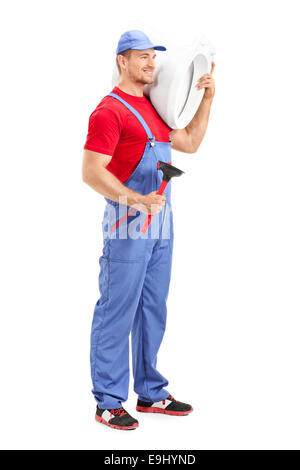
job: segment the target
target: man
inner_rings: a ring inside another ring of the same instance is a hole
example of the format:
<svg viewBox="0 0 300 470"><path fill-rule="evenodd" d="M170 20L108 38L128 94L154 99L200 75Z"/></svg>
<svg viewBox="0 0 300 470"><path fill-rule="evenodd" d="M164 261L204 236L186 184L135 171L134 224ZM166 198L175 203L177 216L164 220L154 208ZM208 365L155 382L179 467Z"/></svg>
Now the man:
<svg viewBox="0 0 300 470"><path fill-rule="evenodd" d="M120 73L120 81L110 94L104 97L90 117L87 139L84 147L83 170L83 181L106 198L107 203L102 225L104 241L103 253L100 259L99 289L101 295L95 307L91 335L91 371L93 386L93 393L97 403L95 419L115 429L135 429L139 424L121 405L128 397L129 371L129 336L131 332L134 389L138 396L136 411L181 415L189 414L193 409L190 405L176 400L166 389L168 382L156 369L157 355L165 330L167 309L166 304L170 279L173 243L173 222L169 182L163 195L157 193L163 172L158 171L158 162L171 163L171 147L181 152L192 153L196 152L206 132L214 91L213 62L211 72L198 79L198 89L205 88L203 99L193 119L185 129L173 130L162 120L143 91L144 85L154 83L153 75L155 68L155 50L165 51L166 47L153 45L148 37L141 31L133 30L123 34L118 43L116 60ZM149 214L154 217L146 235L142 236L140 228Z"/></svg>

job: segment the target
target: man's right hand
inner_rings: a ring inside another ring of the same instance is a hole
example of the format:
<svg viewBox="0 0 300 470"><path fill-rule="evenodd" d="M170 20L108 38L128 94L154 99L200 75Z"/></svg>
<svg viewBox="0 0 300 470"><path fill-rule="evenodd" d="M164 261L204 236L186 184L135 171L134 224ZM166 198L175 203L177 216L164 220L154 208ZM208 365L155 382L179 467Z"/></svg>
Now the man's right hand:
<svg viewBox="0 0 300 470"><path fill-rule="evenodd" d="M147 214L156 214L160 212L165 204L166 198L165 194L159 195L158 196L157 191L154 191L150 193L145 195L141 195L140 203L139 203L132 205L133 208Z"/></svg>

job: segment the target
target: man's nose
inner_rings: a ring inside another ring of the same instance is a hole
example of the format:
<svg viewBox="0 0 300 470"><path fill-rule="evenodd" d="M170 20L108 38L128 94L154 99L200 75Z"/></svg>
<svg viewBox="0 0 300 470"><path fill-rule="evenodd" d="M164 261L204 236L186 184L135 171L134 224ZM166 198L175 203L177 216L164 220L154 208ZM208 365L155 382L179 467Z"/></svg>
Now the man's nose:
<svg viewBox="0 0 300 470"><path fill-rule="evenodd" d="M155 60L153 59L148 59L148 66L154 69L155 67Z"/></svg>

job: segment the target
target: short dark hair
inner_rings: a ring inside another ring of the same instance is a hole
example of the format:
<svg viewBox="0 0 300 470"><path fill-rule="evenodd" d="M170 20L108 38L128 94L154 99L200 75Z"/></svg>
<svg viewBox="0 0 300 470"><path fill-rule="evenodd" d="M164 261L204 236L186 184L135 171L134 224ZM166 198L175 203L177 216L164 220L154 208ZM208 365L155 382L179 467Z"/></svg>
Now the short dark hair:
<svg viewBox="0 0 300 470"><path fill-rule="evenodd" d="M118 62L118 55L121 55L127 58L128 59L130 58L132 51L133 50L129 49L124 51L123 51L118 54L116 58L116 64L118 68L120 74L121 74L121 70Z"/></svg>

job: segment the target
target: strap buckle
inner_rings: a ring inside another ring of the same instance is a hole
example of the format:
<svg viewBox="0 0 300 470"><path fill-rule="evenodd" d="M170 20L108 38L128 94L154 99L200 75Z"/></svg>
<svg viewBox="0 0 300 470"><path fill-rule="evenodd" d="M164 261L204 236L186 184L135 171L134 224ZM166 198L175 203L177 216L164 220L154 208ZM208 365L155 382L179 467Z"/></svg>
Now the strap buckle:
<svg viewBox="0 0 300 470"><path fill-rule="evenodd" d="M153 136L154 137L149 138L151 137L148 138L150 142L151 147L155 146L155 137Z"/></svg>

